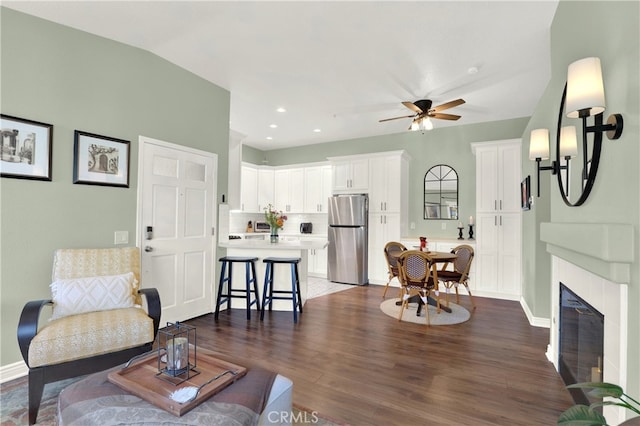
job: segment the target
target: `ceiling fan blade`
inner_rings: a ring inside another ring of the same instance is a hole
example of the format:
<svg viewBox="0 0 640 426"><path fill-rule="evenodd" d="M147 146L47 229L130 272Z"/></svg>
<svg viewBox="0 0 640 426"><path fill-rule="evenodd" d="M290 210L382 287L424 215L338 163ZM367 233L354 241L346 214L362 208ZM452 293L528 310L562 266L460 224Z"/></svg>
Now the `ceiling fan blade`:
<svg viewBox="0 0 640 426"><path fill-rule="evenodd" d="M465 103L466 102L462 99L457 99L434 107L429 111L432 112L436 112L451 108Z"/></svg>
<svg viewBox="0 0 640 426"><path fill-rule="evenodd" d="M383 119L379 120L379 122L383 122L400 119L409 118L415 117L415 115L407 115L409 116L404 116L391 118Z"/></svg>
<svg viewBox="0 0 640 426"><path fill-rule="evenodd" d="M457 120L462 117L458 115L457 115L441 113L435 113L431 114L430 112L429 117L437 119L452 120Z"/></svg>
<svg viewBox="0 0 640 426"><path fill-rule="evenodd" d="M405 101L401 103L406 107L419 114L425 112L422 110L412 102Z"/></svg>

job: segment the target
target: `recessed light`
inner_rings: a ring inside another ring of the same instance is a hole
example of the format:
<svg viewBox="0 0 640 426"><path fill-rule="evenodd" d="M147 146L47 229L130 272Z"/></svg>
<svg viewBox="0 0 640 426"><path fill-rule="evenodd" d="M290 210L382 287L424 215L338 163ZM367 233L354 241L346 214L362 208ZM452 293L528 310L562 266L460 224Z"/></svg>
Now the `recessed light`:
<svg viewBox="0 0 640 426"><path fill-rule="evenodd" d="M471 75L478 73L479 69L477 68L479 67L473 66L469 68L467 72Z"/></svg>
<svg viewBox="0 0 640 426"><path fill-rule="evenodd" d="M318 133L321 132L321 129L317 128L312 131Z"/></svg>
<svg viewBox="0 0 640 426"><path fill-rule="evenodd" d="M282 107L280 107L275 111L280 112L286 112L286 109Z"/></svg>
<svg viewBox="0 0 640 426"><path fill-rule="evenodd" d="M274 139L270 136L266 137L267 140L271 140Z"/></svg>
<svg viewBox="0 0 640 426"><path fill-rule="evenodd" d="M269 127L274 129L278 127L276 124L270 124L270 125Z"/></svg>

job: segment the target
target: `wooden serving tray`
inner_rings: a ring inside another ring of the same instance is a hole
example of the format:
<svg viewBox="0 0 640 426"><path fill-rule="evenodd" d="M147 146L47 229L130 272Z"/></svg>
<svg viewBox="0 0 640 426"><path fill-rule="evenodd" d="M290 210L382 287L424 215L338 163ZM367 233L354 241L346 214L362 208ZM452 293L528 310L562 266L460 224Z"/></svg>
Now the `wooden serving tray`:
<svg viewBox="0 0 640 426"><path fill-rule="evenodd" d="M199 373L178 385L174 385L157 376L158 370L158 358L156 353L143 358L126 368L108 373L108 380L126 391L141 398L158 407L178 417L186 413L245 375L247 371L246 367L239 366L216 358L201 350L197 350L196 369ZM223 376L202 388L194 400L182 404L171 399L170 395L175 391L182 388L192 386L197 387L226 370L237 371L236 375L227 374Z"/></svg>

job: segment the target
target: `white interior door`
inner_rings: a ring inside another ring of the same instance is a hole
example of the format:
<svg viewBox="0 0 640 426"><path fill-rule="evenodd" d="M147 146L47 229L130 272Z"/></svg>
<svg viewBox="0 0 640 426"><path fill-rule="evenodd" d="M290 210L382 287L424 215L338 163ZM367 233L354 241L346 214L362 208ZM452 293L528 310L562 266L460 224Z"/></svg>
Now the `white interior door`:
<svg viewBox="0 0 640 426"><path fill-rule="evenodd" d="M216 212L214 205L216 198L217 155L144 137L140 137L140 159L138 206L139 221L138 226L139 244L142 249L141 263L142 287L156 287L160 294L162 309L161 327L168 322L182 321L214 311L212 291L214 281L215 241L213 230Z"/></svg>

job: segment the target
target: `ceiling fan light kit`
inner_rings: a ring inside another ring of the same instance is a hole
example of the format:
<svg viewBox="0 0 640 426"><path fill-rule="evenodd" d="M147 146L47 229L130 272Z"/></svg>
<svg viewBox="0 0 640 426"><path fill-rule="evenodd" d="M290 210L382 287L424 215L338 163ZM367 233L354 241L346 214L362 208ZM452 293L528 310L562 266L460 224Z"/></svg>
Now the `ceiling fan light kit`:
<svg viewBox="0 0 640 426"><path fill-rule="evenodd" d="M462 117L458 115L441 113L438 111L446 110L465 103L464 99L458 99L436 106L432 108L432 100L424 99L413 102L406 101L401 103L406 107L414 112L416 114L404 116L382 119L378 122L382 122L406 118L413 118L412 124L408 129L413 131L418 130L430 130L434 128L431 119L457 120Z"/></svg>

